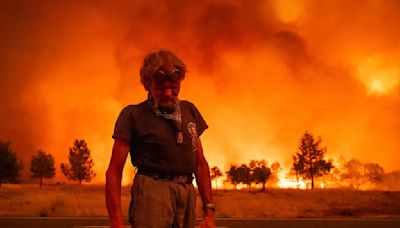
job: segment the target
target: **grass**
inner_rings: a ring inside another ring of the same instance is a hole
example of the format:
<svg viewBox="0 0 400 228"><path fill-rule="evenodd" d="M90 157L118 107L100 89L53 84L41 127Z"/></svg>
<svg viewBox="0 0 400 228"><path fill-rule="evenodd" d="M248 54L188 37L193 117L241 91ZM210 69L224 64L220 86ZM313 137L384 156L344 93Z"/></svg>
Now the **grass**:
<svg viewBox="0 0 400 228"><path fill-rule="evenodd" d="M256 218L400 218L400 192L376 191L360 191L344 189L327 189L305 190L283 189L269 189L263 193L257 190L220 190L214 192L214 200L217 207L216 216L224 218L239 217ZM107 217L104 196L104 185L68 185L46 186L40 188L36 185L14 185L4 184L0 189L0 216L70 217ZM122 207L124 215L126 216L130 199L130 187L122 187ZM201 202L198 196L197 201L197 215L201 217Z"/></svg>

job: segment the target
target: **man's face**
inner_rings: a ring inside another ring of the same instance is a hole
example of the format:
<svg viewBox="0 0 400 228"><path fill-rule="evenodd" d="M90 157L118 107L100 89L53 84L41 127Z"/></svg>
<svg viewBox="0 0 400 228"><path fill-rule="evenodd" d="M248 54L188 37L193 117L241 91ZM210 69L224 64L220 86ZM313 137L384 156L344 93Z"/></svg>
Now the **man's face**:
<svg viewBox="0 0 400 228"><path fill-rule="evenodd" d="M182 72L177 69L171 63L165 62L153 75L149 86L149 90L158 105L164 107L172 107L175 103L179 93L180 89L180 85L182 77Z"/></svg>

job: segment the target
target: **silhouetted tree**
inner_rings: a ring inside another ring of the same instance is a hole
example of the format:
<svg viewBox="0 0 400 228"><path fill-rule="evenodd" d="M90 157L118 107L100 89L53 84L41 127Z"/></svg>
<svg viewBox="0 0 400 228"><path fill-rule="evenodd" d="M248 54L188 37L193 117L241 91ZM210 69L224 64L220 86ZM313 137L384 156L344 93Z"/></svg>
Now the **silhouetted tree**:
<svg viewBox="0 0 400 228"><path fill-rule="evenodd" d="M226 172L227 176L227 180L235 187L236 190L237 185L240 181L239 182L239 177L238 168L234 165L231 164L230 168L228 172Z"/></svg>
<svg viewBox="0 0 400 228"><path fill-rule="evenodd" d="M217 190L217 182L218 178L222 176L222 174L221 170L217 167L216 166L210 169L210 175L211 179L215 179L215 184Z"/></svg>
<svg viewBox="0 0 400 228"><path fill-rule="evenodd" d="M43 179L44 178L53 178L55 175L54 159L53 155L45 153L44 151L40 150L39 150L37 154L32 157L31 162L31 167L30 169L32 178L39 178L40 180L40 187L42 187Z"/></svg>
<svg viewBox="0 0 400 228"><path fill-rule="evenodd" d="M68 158L69 160L69 164L61 163L61 169L64 175L70 180L79 181L79 185L83 181L90 182L96 175L92 169L94 163L92 159L90 154L90 150L88 149L87 144L84 140L75 140L73 146L69 150L69 154Z"/></svg>
<svg viewBox="0 0 400 228"><path fill-rule="evenodd" d="M256 167L254 168L253 173L254 180L256 184L261 183L262 183L262 191L265 191L265 185L267 181L271 174L271 169L267 167L265 162L260 162L262 163L258 163Z"/></svg>
<svg viewBox="0 0 400 228"><path fill-rule="evenodd" d="M11 143L9 142L4 142L0 141L0 188L2 183L8 182L12 183L16 183L20 181L19 178L21 174L23 167L22 161L18 162L17 159L16 153L11 149Z"/></svg>
<svg viewBox="0 0 400 228"><path fill-rule="evenodd" d="M297 151L295 157L294 155L294 160L293 167L296 173L300 174L303 178L311 180L311 188L314 189L314 179L327 173L329 173L333 166L331 161L325 161L324 157L326 153L326 148L321 146L321 139L319 136L318 140L315 140L312 134L306 131L304 135L301 139L300 144Z"/></svg>
<svg viewBox="0 0 400 228"><path fill-rule="evenodd" d="M248 185L250 188L251 186L251 178L250 169L246 164L242 164L241 166L237 168L238 176L238 180L240 183Z"/></svg>

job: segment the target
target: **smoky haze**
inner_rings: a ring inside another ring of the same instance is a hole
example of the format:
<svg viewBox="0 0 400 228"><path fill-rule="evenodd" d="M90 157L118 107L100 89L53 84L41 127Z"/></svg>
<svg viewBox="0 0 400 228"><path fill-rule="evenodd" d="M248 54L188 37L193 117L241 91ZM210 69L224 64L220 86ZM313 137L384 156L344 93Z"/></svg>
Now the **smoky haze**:
<svg viewBox="0 0 400 228"><path fill-rule="evenodd" d="M399 169L400 133L400 33L398 27L400 2L395 0L379 1L236 1L142 1L130 1L4 1L0 3L0 24L2 32L0 36L0 92L1 102L0 123L0 139L12 142L13 149L24 159L26 175L31 155L42 149L55 155L58 179L62 178L59 169L59 164L67 160L68 150L74 139L86 139L95 162L96 182L103 182L112 146L111 136L116 118L123 107L129 104L141 102L147 95L140 83L138 74L141 62L147 52L158 49L170 49L183 59L189 69L179 97L195 102L211 128L201 137L210 166L216 165L224 169L231 163L246 162L251 159L265 159L270 162L279 161L288 169L301 136L307 130L321 137L328 150L328 157L335 159L342 156L381 164L387 172Z"/></svg>

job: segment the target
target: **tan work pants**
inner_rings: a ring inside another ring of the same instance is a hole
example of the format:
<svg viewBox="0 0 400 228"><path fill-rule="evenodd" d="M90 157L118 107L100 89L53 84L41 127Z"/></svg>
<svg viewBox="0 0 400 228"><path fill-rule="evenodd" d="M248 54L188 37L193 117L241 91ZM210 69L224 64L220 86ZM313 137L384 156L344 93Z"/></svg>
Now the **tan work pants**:
<svg viewBox="0 0 400 228"><path fill-rule="evenodd" d="M182 183L167 180L155 179L152 177L140 174L136 174L131 191L132 198L129 210L129 220L132 225L132 227L137 228L191 228L195 227L195 214L196 194L192 184Z"/></svg>

